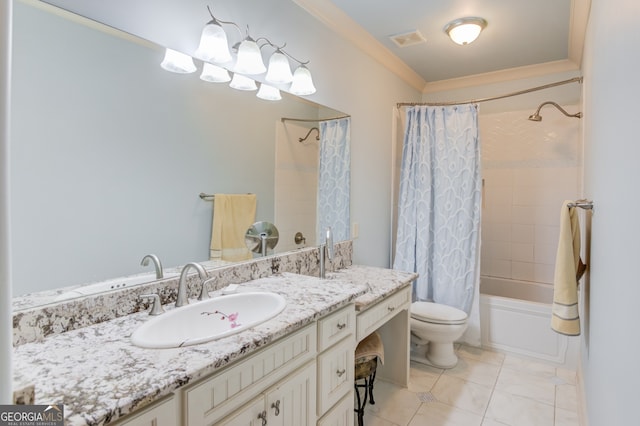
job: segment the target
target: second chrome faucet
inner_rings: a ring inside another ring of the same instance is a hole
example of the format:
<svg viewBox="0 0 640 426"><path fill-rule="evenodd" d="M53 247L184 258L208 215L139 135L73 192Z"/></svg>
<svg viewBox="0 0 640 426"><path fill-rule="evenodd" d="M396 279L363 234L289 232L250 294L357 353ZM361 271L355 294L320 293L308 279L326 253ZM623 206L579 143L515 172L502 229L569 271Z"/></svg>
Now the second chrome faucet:
<svg viewBox="0 0 640 426"><path fill-rule="evenodd" d="M175 306L180 307L188 304L187 285L187 276L190 268L195 269L198 273L202 283L202 287L199 300L202 300L209 297L207 289L207 285L210 281L204 268L199 263L191 262L185 265L182 270L179 281L177 298Z"/></svg>

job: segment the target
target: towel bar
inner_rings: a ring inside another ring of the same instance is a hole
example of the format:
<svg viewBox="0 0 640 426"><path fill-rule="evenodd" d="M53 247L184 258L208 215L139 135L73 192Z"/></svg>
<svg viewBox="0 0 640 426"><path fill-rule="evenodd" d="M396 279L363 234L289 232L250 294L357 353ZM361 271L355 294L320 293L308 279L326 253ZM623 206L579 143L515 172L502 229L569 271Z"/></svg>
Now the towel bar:
<svg viewBox="0 0 640 426"><path fill-rule="evenodd" d="M575 201L566 205L570 208L575 207L577 207L588 210L593 210L593 201L589 200L577 200Z"/></svg>
<svg viewBox="0 0 640 426"><path fill-rule="evenodd" d="M208 194L201 192L199 195L200 198L204 200L213 200L215 199L215 195L213 194ZM252 193L247 193L247 195L251 194Z"/></svg>

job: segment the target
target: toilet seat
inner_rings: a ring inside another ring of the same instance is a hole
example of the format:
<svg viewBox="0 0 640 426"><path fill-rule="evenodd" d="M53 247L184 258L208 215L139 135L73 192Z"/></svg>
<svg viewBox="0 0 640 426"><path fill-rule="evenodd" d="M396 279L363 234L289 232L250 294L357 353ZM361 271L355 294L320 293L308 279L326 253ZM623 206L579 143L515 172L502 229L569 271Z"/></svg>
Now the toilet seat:
<svg viewBox="0 0 640 426"><path fill-rule="evenodd" d="M455 325L464 324L467 320L467 314L463 311L447 305L429 302L413 302L410 311L412 318L421 321L434 324Z"/></svg>

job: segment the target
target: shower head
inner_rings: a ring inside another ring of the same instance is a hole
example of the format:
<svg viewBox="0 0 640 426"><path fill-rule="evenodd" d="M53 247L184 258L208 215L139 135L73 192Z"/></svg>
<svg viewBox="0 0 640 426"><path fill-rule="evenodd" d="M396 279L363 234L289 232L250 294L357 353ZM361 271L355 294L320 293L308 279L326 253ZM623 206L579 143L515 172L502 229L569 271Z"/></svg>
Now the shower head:
<svg viewBox="0 0 640 426"><path fill-rule="evenodd" d="M552 105L562 112L566 116L568 117L581 118L583 113L579 112L574 114L570 114L561 107L561 106L554 102L550 101L546 101L539 105L535 113L528 117L529 120L538 122L542 121L542 116L541 118L540 112L541 108L546 105Z"/></svg>

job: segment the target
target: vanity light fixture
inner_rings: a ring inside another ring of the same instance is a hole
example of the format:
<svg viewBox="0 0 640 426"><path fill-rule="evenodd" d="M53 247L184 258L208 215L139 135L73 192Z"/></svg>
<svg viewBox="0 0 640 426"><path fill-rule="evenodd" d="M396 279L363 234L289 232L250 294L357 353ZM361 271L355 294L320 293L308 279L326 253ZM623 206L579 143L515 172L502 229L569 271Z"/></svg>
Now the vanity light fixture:
<svg viewBox="0 0 640 426"><path fill-rule="evenodd" d="M281 99L280 90L286 90L296 95L309 95L316 92L308 66L309 61L304 62L297 59L284 50L286 43L281 46L276 45L264 37L252 38L249 34L249 29L247 25L246 35L242 41L237 43L230 50L227 35L221 24L233 25L241 33L240 27L235 22L218 20L213 14L211 8L207 6L211 20L207 22L202 31L199 44L193 56L205 62L200 78L208 82L227 82L231 80L230 87L240 90L257 90L256 79L246 76L255 76L266 73L257 96L263 99L274 100ZM173 50L167 49L162 65L164 69L179 73L188 73L196 71L192 58L188 55ZM274 47L274 52L269 59L269 68L265 66L261 51L266 46ZM293 60L299 64L296 70L292 74L289 60ZM229 71L233 71L233 78L229 75ZM287 90L284 85L290 85Z"/></svg>
<svg viewBox="0 0 640 426"><path fill-rule="evenodd" d="M257 86L255 80L238 73L234 73L233 78L230 83L230 87L239 90L248 91L252 91L257 90Z"/></svg>
<svg viewBox="0 0 640 426"><path fill-rule="evenodd" d="M460 45L466 45L471 43L477 39L483 29L487 26L487 22L485 19L477 17L464 17L452 21L445 25L443 29L446 34L451 38L451 40Z"/></svg>
<svg viewBox="0 0 640 426"><path fill-rule="evenodd" d="M255 75L264 73L267 69L264 64L260 50L260 48L257 43L248 33L248 27L247 29L247 36L240 44L238 48L237 59L236 63L232 70L235 72L250 75Z"/></svg>
<svg viewBox="0 0 640 426"><path fill-rule="evenodd" d="M203 68L200 78L201 80L209 82L218 83L229 82L231 79L229 72L225 69L216 65L211 64L205 62Z"/></svg>
<svg viewBox="0 0 640 426"><path fill-rule="evenodd" d="M281 95L280 90L272 86L265 83L261 83L260 87L256 95L257 97L265 100L276 101L282 99Z"/></svg>
<svg viewBox="0 0 640 426"><path fill-rule="evenodd" d="M164 59L161 63L161 67L166 70L171 72L178 73L194 73L197 69L193 62L192 58L188 55L182 53L168 48L166 48Z"/></svg>
<svg viewBox="0 0 640 426"><path fill-rule="evenodd" d="M309 95L315 93L316 89L313 83L310 71L303 63L295 71L293 77L293 81L290 88L290 92L295 95Z"/></svg>
<svg viewBox="0 0 640 426"><path fill-rule="evenodd" d="M232 58L229 48L226 34L221 24L230 24L235 26L239 29L235 23L231 22L218 20L213 14L208 5L207 8L212 19L205 26L202 31L199 45L195 53L195 57L207 62L223 63L230 62Z"/></svg>
<svg viewBox="0 0 640 426"><path fill-rule="evenodd" d="M292 82L293 78L291 71L289 61L279 47L271 56L269 60L269 64L265 80L270 83L279 84L284 84Z"/></svg>

